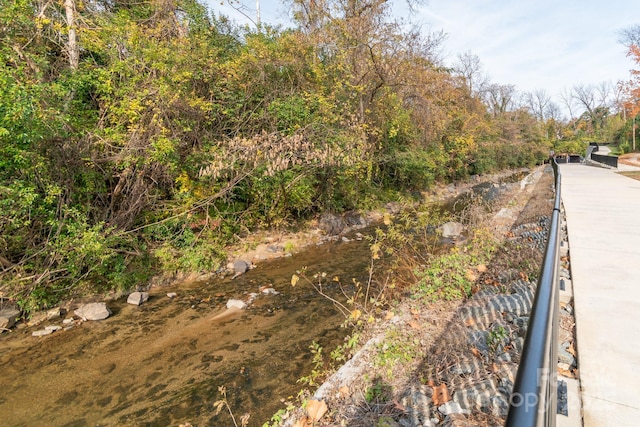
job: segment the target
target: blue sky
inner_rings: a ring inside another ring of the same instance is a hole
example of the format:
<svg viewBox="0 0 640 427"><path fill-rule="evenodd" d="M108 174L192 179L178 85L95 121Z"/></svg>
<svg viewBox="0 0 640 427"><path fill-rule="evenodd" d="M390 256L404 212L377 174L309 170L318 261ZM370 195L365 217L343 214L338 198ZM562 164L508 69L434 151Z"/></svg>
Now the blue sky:
<svg viewBox="0 0 640 427"><path fill-rule="evenodd" d="M626 55L626 50L618 41L618 30L640 23L640 0L452 0L431 0L418 8L413 20L421 24L425 31L443 30L447 35L443 50L444 61L451 66L459 53L470 52L479 57L484 71L493 83L514 84L521 91L544 89L552 96L577 84L596 84L606 81L615 82L629 79L629 71L634 65ZM278 0L260 0L262 22L288 25L287 8ZM207 0L214 10L232 16L234 11L214 0ZM392 10L399 15L407 11L402 0L394 0ZM255 13L255 0L243 0L251 13Z"/></svg>

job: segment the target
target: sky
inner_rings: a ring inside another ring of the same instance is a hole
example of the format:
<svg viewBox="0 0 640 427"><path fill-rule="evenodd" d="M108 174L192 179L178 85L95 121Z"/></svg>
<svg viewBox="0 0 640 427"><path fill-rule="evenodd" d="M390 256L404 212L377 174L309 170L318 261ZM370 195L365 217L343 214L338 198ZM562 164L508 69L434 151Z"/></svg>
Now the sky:
<svg viewBox="0 0 640 427"><path fill-rule="evenodd" d="M628 80L634 64L626 55L626 48L618 42L620 30L640 23L640 0L430 0L417 8L413 20L421 24L424 31L443 31L447 35L442 52L445 63L452 66L458 54L469 52L479 57L483 71L493 83L514 84L518 90L531 92L542 89L554 97L578 84L597 85L603 82L615 83L621 80ZM290 25L286 7L279 0L260 0L261 18L264 23ZM217 0L208 0L214 10L233 17L234 11ZM393 0L392 12L400 16L407 12L403 0ZM250 14L255 14L256 4L254 0L244 0Z"/></svg>

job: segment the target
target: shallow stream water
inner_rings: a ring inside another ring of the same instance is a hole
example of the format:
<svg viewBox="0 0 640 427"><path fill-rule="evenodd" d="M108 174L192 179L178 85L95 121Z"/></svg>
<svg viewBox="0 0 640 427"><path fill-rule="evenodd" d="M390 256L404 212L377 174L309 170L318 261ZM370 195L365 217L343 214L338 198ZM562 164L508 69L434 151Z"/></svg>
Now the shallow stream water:
<svg viewBox="0 0 640 427"><path fill-rule="evenodd" d="M280 400L295 395L302 386L297 380L311 371L310 344L314 341L333 349L348 332L340 327L344 318L327 299L317 294L303 279L295 287L291 287L291 276L305 265L309 274L325 271L329 277L338 276L346 282L354 278L366 280L370 256L368 241L329 242L293 256L262 263L258 267L235 279L217 279L152 290L150 300L138 307L119 301L108 303L113 315L104 321L83 323L71 329L40 338L30 337L32 329L20 329L0 336L0 424L4 426L74 426L131 425L164 426L190 422L194 425L234 425L227 412L215 415L214 402L220 398L218 386L226 386L228 402L236 417L250 413L250 426L260 426L285 405ZM222 319L215 319L230 298L248 300L250 292L259 294L247 310ZM279 295L263 295L258 288L272 284ZM337 294L336 284L329 284L325 291ZM173 291L179 295L171 300L165 295Z"/></svg>

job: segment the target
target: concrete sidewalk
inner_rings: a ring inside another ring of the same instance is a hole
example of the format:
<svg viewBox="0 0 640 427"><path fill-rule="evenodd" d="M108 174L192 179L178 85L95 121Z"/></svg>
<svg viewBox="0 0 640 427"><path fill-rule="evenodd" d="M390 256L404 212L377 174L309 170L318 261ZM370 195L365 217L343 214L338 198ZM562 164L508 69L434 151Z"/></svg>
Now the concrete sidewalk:
<svg viewBox="0 0 640 427"><path fill-rule="evenodd" d="M562 198L567 218L576 322L578 360L582 392L584 427L617 426L640 426L640 181L625 177L613 170L577 164L561 164L562 186Z"/></svg>

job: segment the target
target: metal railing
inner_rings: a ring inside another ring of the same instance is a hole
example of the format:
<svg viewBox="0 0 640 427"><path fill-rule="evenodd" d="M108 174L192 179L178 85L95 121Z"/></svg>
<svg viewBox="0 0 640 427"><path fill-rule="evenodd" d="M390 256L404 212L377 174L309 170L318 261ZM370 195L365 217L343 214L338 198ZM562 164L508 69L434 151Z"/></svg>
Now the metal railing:
<svg viewBox="0 0 640 427"><path fill-rule="evenodd" d="M558 273L561 189L561 178L557 163L554 158L551 163L553 167L555 178L555 199L544 258L538 282L519 366L510 400L510 406L505 426L512 427L555 426L557 406L557 359L559 287Z"/></svg>

